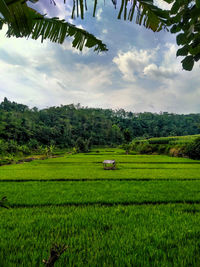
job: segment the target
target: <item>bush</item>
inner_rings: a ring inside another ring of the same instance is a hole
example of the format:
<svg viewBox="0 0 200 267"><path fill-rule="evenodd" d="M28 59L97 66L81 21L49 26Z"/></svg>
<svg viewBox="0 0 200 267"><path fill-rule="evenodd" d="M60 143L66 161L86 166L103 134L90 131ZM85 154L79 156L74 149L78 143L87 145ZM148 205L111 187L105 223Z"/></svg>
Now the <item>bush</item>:
<svg viewBox="0 0 200 267"><path fill-rule="evenodd" d="M174 142L178 139L175 137L161 137L157 138L153 138L148 140L150 144L161 144L159 145L164 144L171 144L169 143Z"/></svg>
<svg viewBox="0 0 200 267"><path fill-rule="evenodd" d="M185 151L187 156L191 158L191 159L195 159L199 160L200 158L200 137L196 139L190 144L188 144L187 148L186 146L186 151Z"/></svg>
<svg viewBox="0 0 200 267"><path fill-rule="evenodd" d="M119 148L124 149L126 154L129 154L130 153L132 148L131 144L124 143L124 145L123 143L120 147L119 145Z"/></svg>
<svg viewBox="0 0 200 267"><path fill-rule="evenodd" d="M0 155L6 154L8 149L8 145L5 141L1 140L0 141Z"/></svg>
<svg viewBox="0 0 200 267"><path fill-rule="evenodd" d="M18 151L25 155L29 155L31 152L30 148L26 145L21 145L23 146L18 146Z"/></svg>
<svg viewBox="0 0 200 267"><path fill-rule="evenodd" d="M16 141L12 140L11 139L8 143L7 152L12 154L13 152L13 154L17 152L18 152L18 145Z"/></svg>
<svg viewBox="0 0 200 267"><path fill-rule="evenodd" d="M82 153L87 152L88 152L88 146L87 141L85 141L80 137L79 137L76 142L75 147L78 153L79 152L84 152Z"/></svg>
<svg viewBox="0 0 200 267"><path fill-rule="evenodd" d="M28 142L28 146L31 150L36 149L39 147L38 141L34 139L30 139L29 144Z"/></svg>
<svg viewBox="0 0 200 267"><path fill-rule="evenodd" d="M150 144L146 143L142 143L138 145L137 148L137 152L139 152L141 154L152 154L152 146Z"/></svg>
<svg viewBox="0 0 200 267"><path fill-rule="evenodd" d="M159 138L157 139L153 139L151 140L150 138L149 143L152 144L168 144L169 143L169 139L163 139Z"/></svg>

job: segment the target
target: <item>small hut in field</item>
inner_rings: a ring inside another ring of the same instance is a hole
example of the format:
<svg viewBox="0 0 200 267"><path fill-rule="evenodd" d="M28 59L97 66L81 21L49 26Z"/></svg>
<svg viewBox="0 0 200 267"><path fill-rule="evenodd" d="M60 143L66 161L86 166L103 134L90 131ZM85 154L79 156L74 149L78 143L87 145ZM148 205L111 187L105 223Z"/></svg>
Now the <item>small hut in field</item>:
<svg viewBox="0 0 200 267"><path fill-rule="evenodd" d="M115 160L104 160L103 163L104 170L115 170L116 168L116 164Z"/></svg>

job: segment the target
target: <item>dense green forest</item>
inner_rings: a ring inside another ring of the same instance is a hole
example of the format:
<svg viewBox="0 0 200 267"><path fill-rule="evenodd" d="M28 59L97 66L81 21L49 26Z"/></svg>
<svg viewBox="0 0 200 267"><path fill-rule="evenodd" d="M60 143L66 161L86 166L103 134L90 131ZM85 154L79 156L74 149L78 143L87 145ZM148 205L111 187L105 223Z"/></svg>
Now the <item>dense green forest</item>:
<svg viewBox="0 0 200 267"><path fill-rule="evenodd" d="M200 114L195 114L181 115L164 112L159 114L147 112L141 113L126 112L122 109L117 110L83 107L79 104L62 105L58 107L52 107L39 110L37 107L29 108L28 106L9 101L6 97L0 105L0 155L4 150L11 154L16 149L16 145L22 146L24 150L29 149L34 149L40 146L46 146L53 145L61 148L74 147L77 142L85 142L89 147L92 145L103 146L107 145L112 146L130 142L132 139L140 137L145 138L157 137L191 135L200 133Z"/></svg>

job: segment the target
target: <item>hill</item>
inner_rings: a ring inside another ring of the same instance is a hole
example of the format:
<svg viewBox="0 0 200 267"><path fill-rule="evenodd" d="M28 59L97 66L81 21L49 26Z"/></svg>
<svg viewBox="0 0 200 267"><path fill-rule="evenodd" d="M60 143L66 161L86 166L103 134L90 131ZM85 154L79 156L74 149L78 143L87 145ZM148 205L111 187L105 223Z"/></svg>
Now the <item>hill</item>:
<svg viewBox="0 0 200 267"><path fill-rule="evenodd" d="M183 115L164 112L159 114L146 112L140 113L127 112L122 109L117 110L83 107L79 104L62 105L58 107L52 107L39 110L35 107L31 108L25 105L9 101L6 97L0 105L0 141L1 143L0 154L4 151L10 153L14 152L16 145L21 146L25 146L29 149L33 149L39 146L46 146L53 145L60 148L74 147L78 139L90 146L115 146L124 143L128 143L135 138L145 138L175 136L193 135L200 134L200 114L193 114Z"/></svg>

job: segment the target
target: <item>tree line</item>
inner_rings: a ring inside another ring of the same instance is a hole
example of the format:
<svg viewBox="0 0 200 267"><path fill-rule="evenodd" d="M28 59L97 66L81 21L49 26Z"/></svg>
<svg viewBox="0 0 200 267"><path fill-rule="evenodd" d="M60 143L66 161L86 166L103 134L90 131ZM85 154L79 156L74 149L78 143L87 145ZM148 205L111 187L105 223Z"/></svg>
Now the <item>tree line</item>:
<svg viewBox="0 0 200 267"><path fill-rule="evenodd" d="M115 146L124 143L128 143L136 138L144 138L187 135L200 134L200 114L194 114L182 115L164 112L158 114L148 112L140 113L128 112L123 109L113 110L109 109L93 108L84 107L79 104L62 105L58 107L52 107L39 110L37 107L31 108L25 105L10 101L6 98L0 103L0 155L4 151L10 153L14 152L16 145L21 146L24 150L29 149L36 149L40 146L54 146L60 148L70 148L75 147L77 143L85 144L89 147L94 146Z"/></svg>

